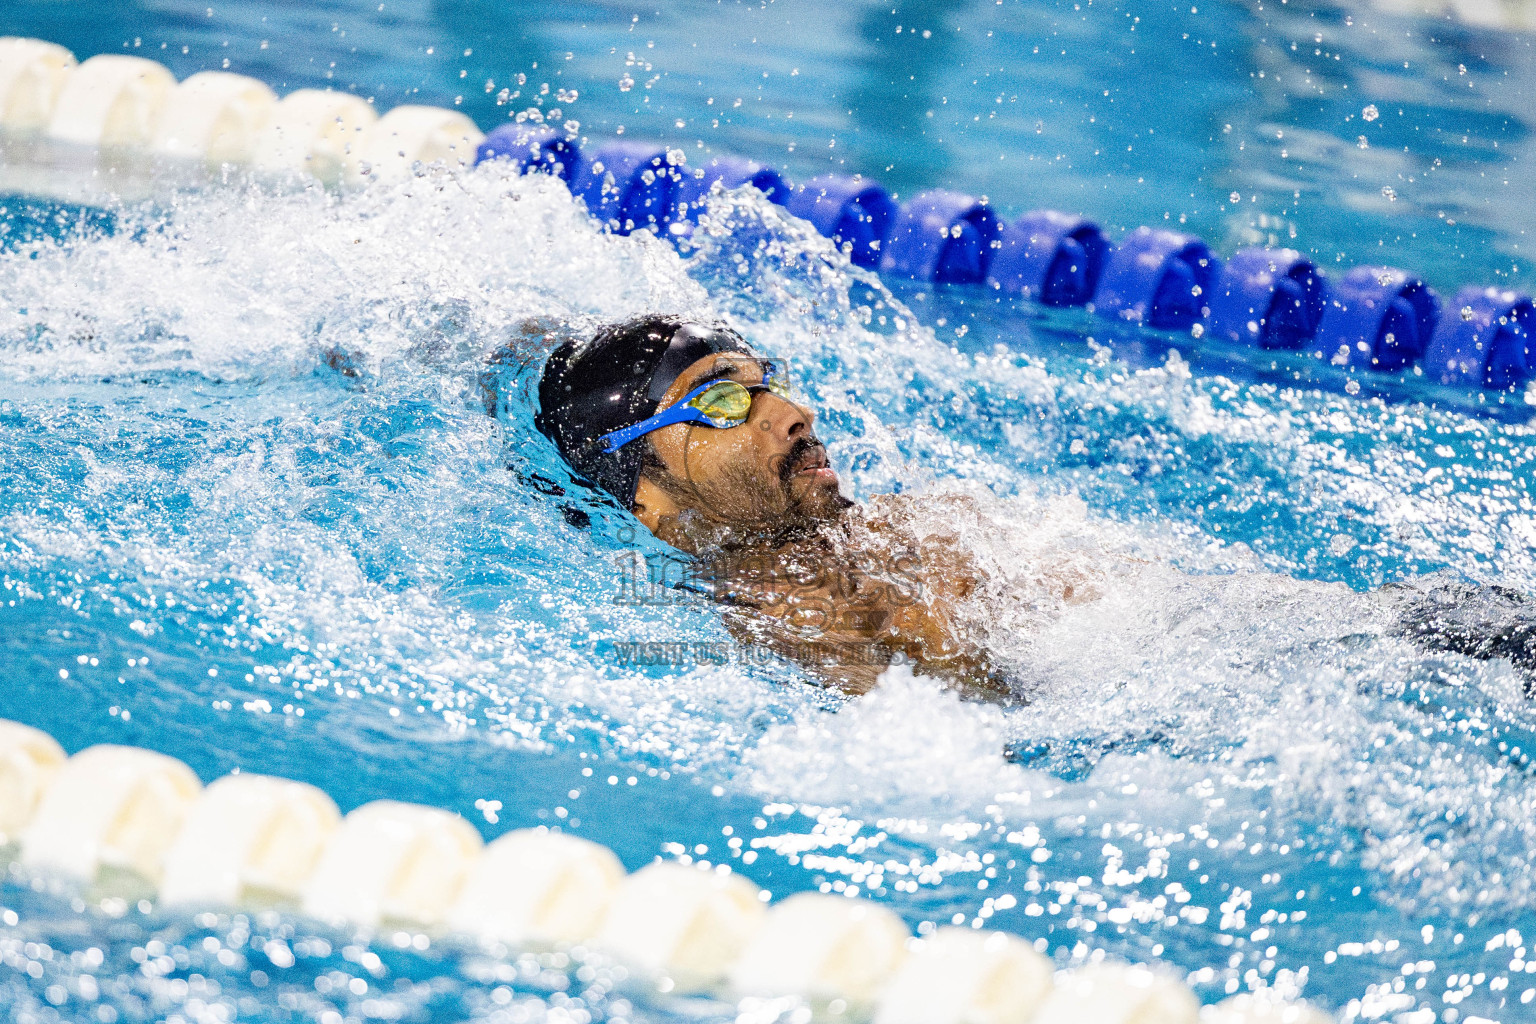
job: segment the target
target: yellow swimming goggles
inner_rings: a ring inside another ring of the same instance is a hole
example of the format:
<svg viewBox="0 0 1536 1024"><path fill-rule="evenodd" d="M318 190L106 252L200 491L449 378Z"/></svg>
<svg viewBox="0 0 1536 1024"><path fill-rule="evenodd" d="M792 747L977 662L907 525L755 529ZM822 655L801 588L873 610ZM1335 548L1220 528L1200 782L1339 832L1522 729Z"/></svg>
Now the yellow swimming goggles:
<svg viewBox="0 0 1536 1024"><path fill-rule="evenodd" d="M693 422L719 429L735 427L745 423L749 415L754 393L766 391L787 399L791 393L790 380L778 362L768 359L757 359L763 371L762 381L756 385L747 385L731 380L714 380L698 386L674 404L635 424L605 434L599 439L605 444L604 451L610 454L646 434L676 423Z"/></svg>

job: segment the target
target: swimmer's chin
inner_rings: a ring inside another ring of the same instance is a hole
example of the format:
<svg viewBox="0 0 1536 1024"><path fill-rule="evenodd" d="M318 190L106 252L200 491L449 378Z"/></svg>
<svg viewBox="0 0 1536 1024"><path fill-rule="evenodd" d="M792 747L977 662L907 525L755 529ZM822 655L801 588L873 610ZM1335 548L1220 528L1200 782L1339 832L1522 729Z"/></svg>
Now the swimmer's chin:
<svg viewBox="0 0 1536 1024"><path fill-rule="evenodd" d="M801 501L807 500L837 502L840 497L840 481L836 471L826 464L806 468L790 476L790 487L797 492Z"/></svg>
<svg viewBox="0 0 1536 1024"><path fill-rule="evenodd" d="M799 516L811 523L826 522L836 518L855 504L841 494L838 477L829 467L797 475L791 479L792 500Z"/></svg>

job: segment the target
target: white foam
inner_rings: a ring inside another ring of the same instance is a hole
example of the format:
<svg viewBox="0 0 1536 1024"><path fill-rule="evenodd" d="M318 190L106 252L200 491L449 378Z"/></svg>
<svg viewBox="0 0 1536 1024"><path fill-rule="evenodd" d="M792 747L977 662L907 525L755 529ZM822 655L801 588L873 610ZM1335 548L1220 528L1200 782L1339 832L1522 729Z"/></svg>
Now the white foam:
<svg viewBox="0 0 1536 1024"><path fill-rule="evenodd" d="M20 342L0 347L0 372L82 375L160 368L206 373L222 378L265 377L276 367L307 373L327 345L342 345L366 369L417 366L434 356L436 320L449 308L485 346L525 317L547 316L620 318L647 309L701 310L704 296L669 246L648 237L621 238L603 233L571 200L565 185L550 175L509 176L504 164L468 172L454 189L418 196L411 182L369 189L365 195L342 198L317 191L250 198L231 191L188 196L179 202L166 232L124 233L63 247L48 246L24 262L0 257L0 278L9 300L0 310L0 334ZM445 383L465 388L474 378L444 366ZM490 422L465 416L465 430L489 433Z"/></svg>
<svg viewBox="0 0 1536 1024"><path fill-rule="evenodd" d="M203 161L212 164L241 164L250 160L277 104L277 97L266 84L252 78L220 71L206 71L192 75L174 88L167 98L160 117L153 144L155 150L165 156Z"/></svg>
<svg viewBox="0 0 1536 1024"><path fill-rule="evenodd" d="M33 132L49 124L64 85L77 63L73 54L62 46L36 39L4 37L0 39L0 129L12 132Z"/></svg>
<svg viewBox="0 0 1536 1024"><path fill-rule="evenodd" d="M184 825L166 855L161 897L170 903L232 906L276 898L295 903L315 869L323 846L341 820L333 800L315 787L289 780L242 773L224 777L211 783L189 810Z"/></svg>
<svg viewBox="0 0 1536 1024"><path fill-rule="evenodd" d="M163 857L202 786L193 772L182 762L154 752L131 747L100 745L85 749L65 762L47 789L33 819L22 835L22 859L25 864L69 875L87 882L95 880L104 868L126 870L154 883L160 878Z"/></svg>
<svg viewBox="0 0 1536 1024"><path fill-rule="evenodd" d="M910 666L900 664L884 672L876 689L832 715L817 707L804 708L790 721L772 724L743 756L749 783L763 795L793 793L796 799L834 806L857 800L896 802L925 799L940 791L959 801L986 801L996 793L1025 790L1034 784L1032 774L1005 762L1003 753L1009 734L1007 714L995 706L964 701L940 680L914 674Z"/></svg>
<svg viewBox="0 0 1536 1024"><path fill-rule="evenodd" d="M176 83L170 72L154 61L120 54L107 54L92 57L82 63L69 75L59 95L47 134L58 140L93 147L145 147L151 143L166 101Z"/></svg>

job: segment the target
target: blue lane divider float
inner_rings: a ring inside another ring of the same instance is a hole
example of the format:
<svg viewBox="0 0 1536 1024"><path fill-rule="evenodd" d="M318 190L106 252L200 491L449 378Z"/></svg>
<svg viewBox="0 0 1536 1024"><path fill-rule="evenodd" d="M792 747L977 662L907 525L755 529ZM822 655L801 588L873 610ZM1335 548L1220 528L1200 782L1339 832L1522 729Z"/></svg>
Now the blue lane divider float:
<svg viewBox="0 0 1536 1024"><path fill-rule="evenodd" d="M898 207L884 188L870 179L824 174L792 188L785 206L790 213L808 221L822 234L840 246L849 245L849 259L856 265L866 269L876 269L881 257L880 249L891 228Z"/></svg>
<svg viewBox="0 0 1536 1024"><path fill-rule="evenodd" d="M510 160L521 172L540 171L552 174L568 182L572 179L579 157L579 150L575 143L546 126L511 123L500 127L487 134L477 147L476 163L497 159Z"/></svg>
<svg viewBox="0 0 1536 1024"><path fill-rule="evenodd" d="M1442 383L1502 390L1522 386L1533 377L1531 332L1536 322L1536 310L1530 297L1519 293L1490 287L1469 286L1460 290L1442 316L1424 356L1426 372Z"/></svg>
<svg viewBox="0 0 1536 1024"><path fill-rule="evenodd" d="M981 283L985 278L1000 235L996 217L987 206L968 196L944 190L931 190L920 194L899 208L884 244L879 269L883 272L910 279L945 284Z"/></svg>
<svg viewBox="0 0 1536 1024"><path fill-rule="evenodd" d="M614 233L626 235L638 228L649 227L663 233L674 218L678 191L682 179L677 155L660 146L640 141L617 141L606 144L589 157L582 154L570 182L572 193L584 200L589 210Z"/></svg>
<svg viewBox="0 0 1536 1024"><path fill-rule="evenodd" d="M1327 286L1323 276L1313 263L1295 250L1251 248L1239 251L1225 265L1209 302L1209 331L1216 340L1266 349L1300 350L1315 336L1326 304Z"/></svg>
<svg viewBox="0 0 1536 1024"><path fill-rule="evenodd" d="M1112 319L1248 347L1307 352L1338 365L1395 373L1420 363L1432 381L1507 391L1536 380L1536 353L1531 353L1536 307L1524 293L1477 287L1464 288L1444 311L1435 292L1410 272L1388 267L1358 267L1331 281L1312 261L1292 249L1245 249L1224 262L1198 237L1162 229L1136 228L1113 245L1099 226L1078 216L1040 209L1003 224L985 203L948 190L926 190L899 206L879 182L860 176L823 175L795 185L766 165L724 154L695 169L685 166L682 153L651 143L620 140L583 155L574 141L545 126L520 124L498 127L481 142L476 160L509 160L522 170L559 175L611 231L622 234L644 227L681 238L690 235L711 188L752 185L845 250L853 264L901 278L943 285L979 283L1050 306L1087 306Z"/></svg>
<svg viewBox="0 0 1536 1024"><path fill-rule="evenodd" d="M1420 279L1396 268L1366 266L1354 268L1333 284L1311 349L1316 357L1341 365L1363 365L1385 372L1398 372L1423 359L1440 314L1439 297Z"/></svg>
<svg viewBox="0 0 1536 1024"><path fill-rule="evenodd" d="M1204 319L1209 299L1222 267L1205 242L1195 236L1145 227L1131 231L1112 252L1103 271L1095 301L1097 310L1105 315L1159 329L1186 330Z"/></svg>
<svg viewBox="0 0 1536 1024"><path fill-rule="evenodd" d="M1006 293L1032 298L1047 306L1066 307L1087 305L1094 298L1111 246L1107 237L1098 225L1082 218L1050 210L1029 212L1002 228L997 250L987 274L987 283Z"/></svg>
<svg viewBox="0 0 1536 1024"><path fill-rule="evenodd" d="M761 191L771 201L781 205L788 201L790 188L777 171L770 167L739 157L724 155L713 158L700 168L683 172L677 190L675 215L681 223L696 224L707 197L717 183L727 190L750 185Z"/></svg>

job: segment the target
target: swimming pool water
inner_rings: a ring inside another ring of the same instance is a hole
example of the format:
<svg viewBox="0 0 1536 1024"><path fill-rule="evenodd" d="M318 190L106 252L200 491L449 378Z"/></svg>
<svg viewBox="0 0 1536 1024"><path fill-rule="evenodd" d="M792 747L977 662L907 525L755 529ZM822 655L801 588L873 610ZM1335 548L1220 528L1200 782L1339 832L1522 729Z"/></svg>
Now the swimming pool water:
<svg viewBox="0 0 1536 1024"><path fill-rule="evenodd" d="M1370 587L1414 573L1449 571L1530 591L1536 579L1529 424L1421 402L1411 387L1387 402L1309 386L1298 364L1231 368L1175 342L1113 333L1087 316L992 305L984 294L893 293L847 267L805 226L744 198L683 254L645 237L604 237L571 204L563 186L490 169L343 198L249 188L179 196L106 214L7 198L0 258L0 715L47 729L71 751L96 742L137 743L185 759L207 780L237 767L315 782L347 808L381 797L428 802L465 814L487 837L532 824L558 825L613 847L631 870L659 856L725 863L778 895L813 888L860 893L922 921L1006 927L1064 962L1103 955L1159 959L1187 972L1208 1000L1250 986L1299 990L1350 1019L1521 1021L1536 917L1532 714L1508 666L1422 655L1387 635ZM818 408L834 462L858 498L902 490L925 496L933 529L952 530L1000 582L979 608L997 649L1034 686L1030 705L1008 711L962 702L897 672L871 697L845 702L777 661L740 658L712 608L636 600L633 534L622 517L570 490L552 450L530 428L538 347L522 329L526 317L555 317L582 325L650 308L727 316L760 348L787 359ZM40 887L20 873L0 883L0 984L10 1020L461 1019L608 1021L738 1017L739 1007L660 997L583 956L505 956L441 941L424 949L409 935L350 936L286 915L191 916ZM338 29L307 38L294 20L302 15L251 6L140 10L47 33L24 4L2 30L45 34L89 54L90 32L187 40L185 72L207 66L221 38L252 41L240 68L291 85L315 52L389 67L400 100L410 74L454 87L405 58L416 45L479 50L495 38L617 38L641 11L592 7L585 35L551 15L336 8L364 57L351 57ZM1478 245L1431 237L1405 249L1445 272L1496 271L1519 242L1519 212L1488 214ZM692 9L660 20L687 36L736 40L735 66L717 53L706 64L742 85L741 39L785 6ZM1108 598L1042 622L1027 606L1041 572L1062 561L1107 571ZM666 117L703 117L680 69L640 117L566 70L600 114L663 135ZM804 115L722 119L722 140L754 156L752 134L799 141L789 166L811 171ZM907 164L885 175L986 191L963 152L865 138L863 153L952 152L953 165ZM1111 169L1073 143L1076 167L1012 181L1021 206L1040 188L1079 188ZM481 358L510 342L535 365L504 378L498 418L485 415ZM1275 154L1251 158L1186 139L1212 180L1276 170ZM718 658L667 666L626 664L634 642L689 643ZM800 25L795 46L826 46L801 74L833 73L833 30ZM1055 18L1091 39L1106 21L1076 21L1065 6L1003 8L1008 18ZM1137 193L1104 190L1105 218L1148 219ZM1191 172L1174 161L1149 160L1140 175L1170 188ZM1259 16L1227 6L1218 54ZM933 19L980 25L990 7L921 9ZM1336 228L1358 244L1397 207ZM980 87L957 88L949 102L983 117ZM1337 209L1313 211L1306 238L1325 238ZM1491 184L1458 209L1489 209L1501 192ZM877 136L879 102L849 121ZM353 377L326 366L324 352L345 351ZM1446 109L1427 101L1418 123L1444 122ZM748 1007L751 1017L789 1016L790 1006Z"/></svg>

